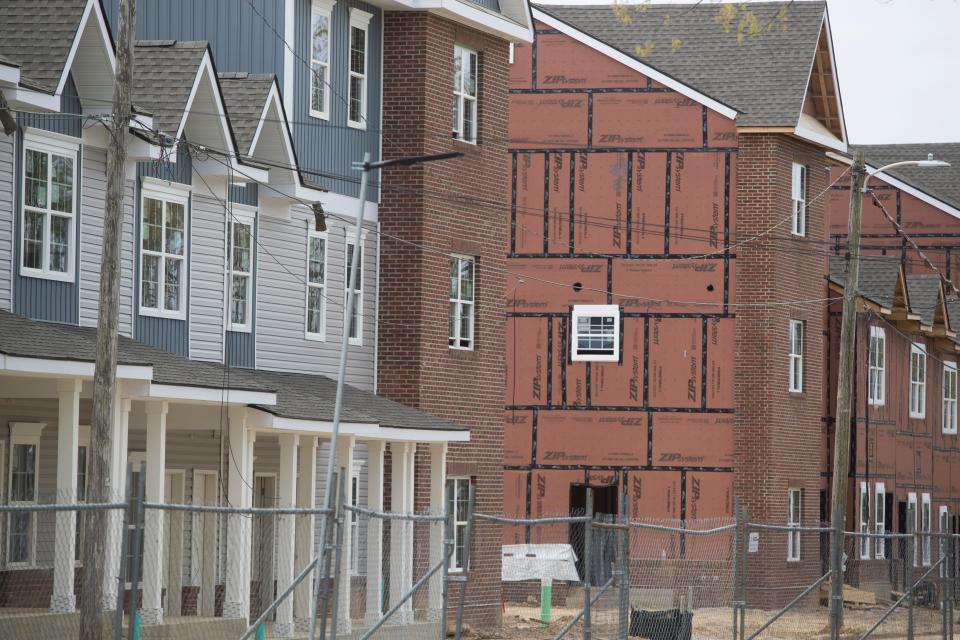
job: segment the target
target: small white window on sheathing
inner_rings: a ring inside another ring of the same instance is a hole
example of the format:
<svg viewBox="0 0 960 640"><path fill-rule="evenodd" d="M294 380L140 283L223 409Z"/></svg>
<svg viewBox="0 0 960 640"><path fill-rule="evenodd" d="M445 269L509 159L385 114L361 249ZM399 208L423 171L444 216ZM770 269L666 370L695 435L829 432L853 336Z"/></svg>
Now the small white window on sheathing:
<svg viewBox="0 0 960 640"><path fill-rule="evenodd" d="M571 320L571 360L578 361L618 362L619 358L620 308L616 305L575 305L573 309Z"/></svg>
<svg viewBox="0 0 960 640"><path fill-rule="evenodd" d="M790 392L798 393L803 391L803 335L804 323L799 320L789 320L789 374L788 387Z"/></svg>
<svg viewBox="0 0 960 640"><path fill-rule="evenodd" d="M926 347L921 343L915 343L911 345L910 364L909 403L909 417L914 418L925 418L926 368Z"/></svg>
<svg viewBox="0 0 960 640"><path fill-rule="evenodd" d="M872 406L883 406L885 402L885 333L883 327L871 326L868 353L868 403Z"/></svg>
<svg viewBox="0 0 960 640"><path fill-rule="evenodd" d="M791 234L798 236L805 236L806 230L806 166L798 163L792 163L792 201Z"/></svg>

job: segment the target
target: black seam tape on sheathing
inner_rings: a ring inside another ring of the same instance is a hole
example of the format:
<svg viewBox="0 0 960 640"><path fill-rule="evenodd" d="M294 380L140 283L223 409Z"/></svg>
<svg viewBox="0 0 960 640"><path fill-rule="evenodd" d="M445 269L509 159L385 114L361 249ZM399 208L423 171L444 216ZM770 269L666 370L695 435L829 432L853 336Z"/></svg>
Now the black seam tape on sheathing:
<svg viewBox="0 0 960 640"><path fill-rule="evenodd" d="M686 471L683 469L680 473L680 513L681 529L686 521ZM685 557L685 551L686 535L681 531L679 538L679 555L681 559Z"/></svg>
<svg viewBox="0 0 960 640"><path fill-rule="evenodd" d="M546 386L546 397L548 405L553 404L552 398L553 376L553 317L547 317L547 360L546 373L547 377Z"/></svg>
<svg viewBox="0 0 960 640"><path fill-rule="evenodd" d="M649 323L649 318L644 318L643 339L643 405L646 406L649 404Z"/></svg>
<svg viewBox="0 0 960 640"><path fill-rule="evenodd" d="M671 181L672 163L673 151L666 151L665 178L665 199L664 222L663 230L664 240L664 254L670 254L670 199Z"/></svg>
<svg viewBox="0 0 960 640"><path fill-rule="evenodd" d="M701 408L707 409L707 374L708 368L707 364L708 354L708 321L705 317L702 321L702 342L701 365Z"/></svg>
<svg viewBox="0 0 960 640"><path fill-rule="evenodd" d="M618 365L623 365L624 357L624 333L625 329L624 324L624 316L622 306L619 309L619 320L618 351L619 355L618 360Z"/></svg>
<svg viewBox="0 0 960 640"><path fill-rule="evenodd" d="M708 111L706 106L702 106L702 144L703 148L708 148Z"/></svg>
<svg viewBox="0 0 960 640"><path fill-rule="evenodd" d="M574 257L575 248L574 244L575 240L575 187L576 183L575 168L575 153L570 151L569 156L569 231L568 244L569 246L568 253L570 257Z"/></svg>
<svg viewBox="0 0 960 640"><path fill-rule="evenodd" d="M561 408L567 408L567 392L566 375L568 330L567 323L567 317L561 317L561 352L560 350L561 357L560 368L561 366Z"/></svg>
<svg viewBox="0 0 960 640"><path fill-rule="evenodd" d="M633 185L633 151L627 153L627 174L626 197L626 255L629 256L632 254L632 215L633 195L632 191Z"/></svg>
<svg viewBox="0 0 960 640"><path fill-rule="evenodd" d="M539 410L534 409L532 413L531 424L531 466L537 466L537 446L538 424L538 420Z"/></svg>
<svg viewBox="0 0 960 640"><path fill-rule="evenodd" d="M538 40L535 36L531 45L531 87L535 89L537 86L537 62Z"/></svg>
<svg viewBox="0 0 960 640"><path fill-rule="evenodd" d="M653 466L653 413L648 411L647 414L647 429L648 435L647 458L647 466Z"/></svg>
<svg viewBox="0 0 960 640"><path fill-rule="evenodd" d="M544 174L543 185L544 189L543 202L543 255L546 256L549 252L549 197L550 191L549 187L550 161L550 154L544 152Z"/></svg>
<svg viewBox="0 0 960 640"><path fill-rule="evenodd" d="M532 516L532 471L528 469L526 476L526 483L525 504L526 518L529 520ZM529 544L531 539L530 525L526 525L524 535L525 543Z"/></svg>
<svg viewBox="0 0 960 640"><path fill-rule="evenodd" d="M591 389L592 367L592 362L588 361L585 364L585 403L588 408L591 406Z"/></svg>
<svg viewBox="0 0 960 640"><path fill-rule="evenodd" d="M518 155L513 152L511 163L512 167L511 188L511 223L510 250L511 256L516 256L516 237L517 215L517 169Z"/></svg>
<svg viewBox="0 0 960 640"><path fill-rule="evenodd" d="M593 147L593 95L591 92L587 97L587 147Z"/></svg>
<svg viewBox="0 0 960 640"><path fill-rule="evenodd" d="M724 166L724 232L723 247L730 247L730 202L731 180L731 153L725 153ZM729 286L730 264L731 255L729 251L724 251L723 296L723 310L725 313L729 311Z"/></svg>
<svg viewBox="0 0 960 640"><path fill-rule="evenodd" d="M613 279L613 259L608 257L607 259L606 272L606 279L607 289L606 296L608 305L613 303L612 297L613 285L612 281Z"/></svg>

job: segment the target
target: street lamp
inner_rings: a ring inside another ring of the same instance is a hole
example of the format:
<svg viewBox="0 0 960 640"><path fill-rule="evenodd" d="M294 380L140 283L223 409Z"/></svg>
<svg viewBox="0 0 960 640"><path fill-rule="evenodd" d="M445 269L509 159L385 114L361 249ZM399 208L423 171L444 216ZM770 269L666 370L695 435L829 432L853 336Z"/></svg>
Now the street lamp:
<svg viewBox="0 0 960 640"><path fill-rule="evenodd" d="M909 160L888 164L867 173L863 152L857 151L854 156L851 172L851 197L848 221L849 234L848 243L850 257L846 283L844 287L835 429L832 486L831 537L831 559L830 634L831 640L839 640L843 613L843 544L848 485L850 438L850 407L852 390L855 324L855 303L858 278L861 225L862 198L870 178L889 169L906 166L929 167L949 167L949 163L934 159L930 153L925 160Z"/></svg>

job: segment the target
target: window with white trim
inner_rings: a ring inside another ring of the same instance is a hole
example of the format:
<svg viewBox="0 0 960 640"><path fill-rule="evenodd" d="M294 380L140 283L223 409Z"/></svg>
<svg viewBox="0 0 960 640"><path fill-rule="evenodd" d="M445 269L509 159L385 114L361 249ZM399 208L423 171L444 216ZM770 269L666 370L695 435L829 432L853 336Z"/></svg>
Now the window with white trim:
<svg viewBox="0 0 960 640"><path fill-rule="evenodd" d="M358 271L356 285L354 292L354 304L353 313L349 323L349 345L362 345L363 315L363 269L364 251L361 243L358 259ZM344 282L344 313L346 313L349 289L352 275L352 262L354 250L354 242L348 242L346 246L346 266L345 270L346 278Z"/></svg>
<svg viewBox="0 0 960 640"><path fill-rule="evenodd" d="M791 234L799 236L805 236L806 228L806 166L798 163L792 163L792 203Z"/></svg>
<svg viewBox="0 0 960 640"><path fill-rule="evenodd" d="M957 364L954 362L945 362L943 368L943 380L942 385L943 389L942 402L942 433L947 434L957 434L957 385L958 381L957 372Z"/></svg>
<svg viewBox="0 0 960 640"><path fill-rule="evenodd" d="M357 513L353 511L348 511L351 540L349 567L350 575L358 575L359 567L359 550L360 546L359 535L359 529ZM356 474L351 476L350 497L350 506L356 507L359 503L359 478Z"/></svg>
<svg viewBox="0 0 960 640"><path fill-rule="evenodd" d="M20 274L25 276L74 282L74 267L77 243L76 217L77 199L75 191L79 145L28 132L24 138Z"/></svg>
<svg viewBox="0 0 960 640"><path fill-rule="evenodd" d="M859 554L861 559L870 559L870 538L865 534L869 534L870 506L870 494L867 482L860 482L860 489L859 528L861 535L859 539Z"/></svg>
<svg viewBox="0 0 960 640"><path fill-rule="evenodd" d="M460 45L454 45L454 63L453 86L454 90L453 133L455 138L472 143L476 143L477 119L477 63L478 57L476 52Z"/></svg>
<svg viewBox="0 0 960 640"><path fill-rule="evenodd" d="M914 534L918 531L918 525L919 515L917 507L917 494L913 492L908 492L908 513L907 521L908 533ZM913 555L913 566L919 566L920 552L920 546L917 536L915 535L912 537ZM909 516L911 512L913 515L913 521L911 522Z"/></svg>
<svg viewBox="0 0 960 640"><path fill-rule="evenodd" d="M306 313L306 334L308 338L324 340L325 334L326 286L327 258L327 233L310 230L308 234L307 253L307 290Z"/></svg>
<svg viewBox="0 0 960 640"><path fill-rule="evenodd" d="M330 87L330 28L334 3L321 0L312 0L311 13L311 59L310 99L309 116L325 119L329 119Z"/></svg>
<svg viewBox="0 0 960 640"><path fill-rule="evenodd" d="M348 125L358 128L367 128L367 97L368 89L367 85L368 27L373 14L351 7L350 12L350 28L348 82Z"/></svg>
<svg viewBox="0 0 960 640"><path fill-rule="evenodd" d="M140 295L140 313L144 315L166 316L180 318L185 317L185 300L187 284L186 263L186 199L167 195L162 195L144 192L141 208Z"/></svg>
<svg viewBox="0 0 960 640"><path fill-rule="evenodd" d="M931 538L929 534L931 533L931 499L929 493L922 493L922 499L921 518L920 522L922 539L923 566L931 566Z"/></svg>
<svg viewBox="0 0 960 640"><path fill-rule="evenodd" d="M914 418L923 418L925 414L926 361L926 347L921 343L915 343L911 345L910 364L909 405L909 417Z"/></svg>
<svg viewBox="0 0 960 640"><path fill-rule="evenodd" d="M950 532L950 519L948 507L942 504L939 508L939 514L938 533L945 534ZM943 558L946 553L946 536L938 536L939 558ZM945 564L940 564L940 576L945 577Z"/></svg>
<svg viewBox="0 0 960 640"><path fill-rule="evenodd" d="M230 226L230 272L229 276L230 312L230 330L235 331L242 331L249 332L251 328L253 293L254 248L253 225L246 221L232 220Z"/></svg>
<svg viewBox="0 0 960 640"><path fill-rule="evenodd" d="M802 515L802 489L796 488L790 488L788 491L788 517L787 524L789 528L798 529L801 527ZM788 539L787 561L799 561L801 558L801 532L797 530L787 532Z"/></svg>
<svg viewBox="0 0 960 640"><path fill-rule="evenodd" d="M616 305L575 305L573 309L571 321L572 334L571 343L571 357L573 361L598 361L615 362L619 360L620 308Z"/></svg>
<svg viewBox="0 0 960 640"><path fill-rule="evenodd" d="M8 503L30 505L37 504L39 450L40 434L45 424L25 423L12 423L11 428L8 488ZM6 560L8 566L28 566L34 564L36 551L36 512L11 512L8 519Z"/></svg>
<svg viewBox="0 0 960 640"><path fill-rule="evenodd" d="M802 392L803 388L803 345L804 323L799 320L789 320L789 376L788 387L790 392Z"/></svg>
<svg viewBox="0 0 960 640"><path fill-rule="evenodd" d="M449 335L448 343L451 348L473 350L474 322L474 291L475 263L472 257L453 255L450 259Z"/></svg>
<svg viewBox="0 0 960 640"><path fill-rule="evenodd" d="M885 487L883 483L876 483L875 488L875 516L874 533L883 536L886 532L886 498ZM885 559L885 538L877 537L875 544L875 558L880 559Z"/></svg>
<svg viewBox="0 0 960 640"><path fill-rule="evenodd" d="M872 406L883 406L885 402L885 330L881 327L871 325L868 350L868 403Z"/></svg>
<svg viewBox="0 0 960 640"><path fill-rule="evenodd" d="M453 533L454 551L450 563L450 571L462 571L464 567L465 543L468 515L469 492L472 479L468 477L448 477L446 481L446 493L449 511L453 514Z"/></svg>

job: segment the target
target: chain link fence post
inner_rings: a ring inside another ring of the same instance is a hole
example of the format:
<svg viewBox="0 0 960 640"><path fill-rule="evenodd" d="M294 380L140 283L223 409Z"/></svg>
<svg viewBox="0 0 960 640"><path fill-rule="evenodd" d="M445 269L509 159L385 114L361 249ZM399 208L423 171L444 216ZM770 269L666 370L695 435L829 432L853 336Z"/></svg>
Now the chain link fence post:
<svg viewBox="0 0 960 640"><path fill-rule="evenodd" d="M145 487L146 464L141 462L137 486L133 504L133 520L131 562L130 607L128 634L129 640L139 639L139 586L143 547L142 543L144 523L144 511L143 507ZM123 535L127 535L127 531L123 531Z"/></svg>
<svg viewBox="0 0 960 640"><path fill-rule="evenodd" d="M738 540L742 537L740 529L741 525L739 496L734 496L734 503L733 507L734 515L734 526L731 544L732 576L732 612L733 616L732 633L732 639L737 640L738 634L738 619L740 598L738 597L739 579L739 553Z"/></svg>
<svg viewBox="0 0 960 640"><path fill-rule="evenodd" d="M620 548L617 553L618 576L620 581L618 615L618 640L627 640L629 632L630 608L630 541L629 520L630 516L629 499L626 482L624 482L620 505L620 522L624 527L618 536Z"/></svg>
<svg viewBox="0 0 960 640"><path fill-rule="evenodd" d="M584 600L583 629L583 640L591 640L591 629L592 625L591 614L591 567L593 559L591 553L593 529L591 525L594 516L593 499L593 490L590 486L586 488L586 520L584 524L583 563L584 578L583 583Z"/></svg>
<svg viewBox="0 0 960 640"><path fill-rule="evenodd" d="M913 640L914 636L914 608L913 569L917 554L915 523L916 511L915 505L908 506L907 519L907 528L909 536L907 540L907 558L904 559L905 571L905 587L908 591L908 607L907 636L908 640Z"/></svg>
<svg viewBox="0 0 960 640"><path fill-rule="evenodd" d="M740 609L739 628L739 636L740 640L746 639L745 628L745 621L747 609L747 556L749 540L749 520L748 507L744 504L741 509L742 527L742 534L740 542L740 553L741 557L740 574L740 598L739 605Z"/></svg>
<svg viewBox="0 0 960 640"><path fill-rule="evenodd" d="M134 517L131 513L132 505L128 502L127 507L123 511L122 530L125 534L121 536L121 543L119 569L119 574L117 578L117 596L114 623L113 636L114 640L122 640L123 634L123 599L125 591L126 560L127 558L129 537L125 533ZM132 491L132 464L128 464L125 487L127 487L127 491Z"/></svg>

